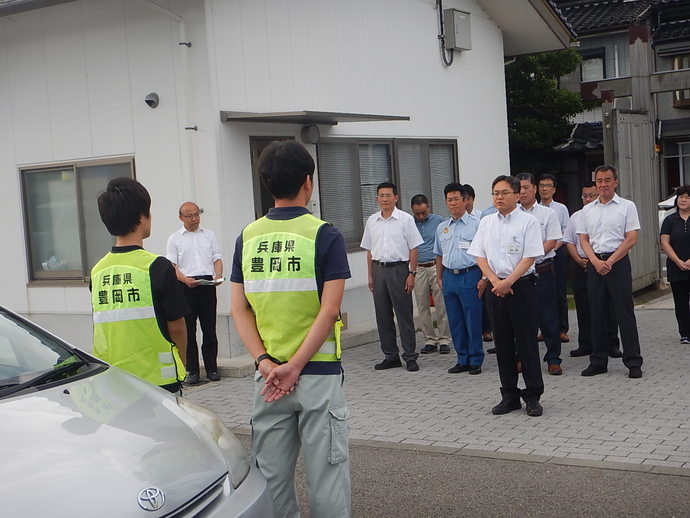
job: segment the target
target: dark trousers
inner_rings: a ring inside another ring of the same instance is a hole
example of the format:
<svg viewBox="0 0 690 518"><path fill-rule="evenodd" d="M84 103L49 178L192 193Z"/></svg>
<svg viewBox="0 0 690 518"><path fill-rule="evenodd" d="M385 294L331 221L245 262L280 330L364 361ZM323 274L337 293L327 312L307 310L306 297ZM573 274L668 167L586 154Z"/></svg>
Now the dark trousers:
<svg viewBox="0 0 690 518"><path fill-rule="evenodd" d="M557 310L559 325L559 332L567 333L569 328L568 315L567 292L567 282L569 266L570 261L566 246L564 244L556 250L554 261L556 280L557 304Z"/></svg>
<svg viewBox="0 0 690 518"><path fill-rule="evenodd" d="M487 294L487 307L493 327L502 398L510 400L517 400L521 397L526 401L539 399L544 390L537 338L537 295L534 276L527 276L518 280L512 287L513 295L498 297L492 293ZM518 389L518 374L515 359L517 355L521 359L525 389ZM489 284L487 290L491 289Z"/></svg>
<svg viewBox="0 0 690 518"><path fill-rule="evenodd" d="M545 271L538 274L536 286L538 311L538 324L543 336L546 347L546 353L543 359L549 365L561 365L561 343L559 333L559 326L557 298L556 274L551 267L551 271ZM544 265L547 269L550 265Z"/></svg>
<svg viewBox="0 0 690 518"><path fill-rule="evenodd" d="M609 308L613 308L618 321L623 352L623 363L628 368L641 367L643 360L640 354L639 338L634 311L634 303L632 293L631 263L627 255L615 264L607 275L599 275L591 264L588 267L587 287L589 296L592 331L592 353L590 357L590 364L596 367L606 368L608 361L609 346L607 325Z"/></svg>
<svg viewBox="0 0 690 518"><path fill-rule="evenodd" d="M374 286L373 294L377 326L382 350L387 359L394 359L399 357L399 351L396 341L396 331L394 317L397 319L401 343L403 351L402 356L405 361L415 360L418 356L416 349L415 327L413 320L413 309L412 294L405 291L405 284L408 274L408 263L403 263L392 266L381 266L374 263L372 267Z"/></svg>
<svg viewBox="0 0 690 518"><path fill-rule="evenodd" d="M681 337L690 337L690 280L684 280L680 281L675 281L670 283L674 301L676 319L678 324L679 333Z"/></svg>
<svg viewBox="0 0 690 518"><path fill-rule="evenodd" d="M186 367L188 372L199 374L199 356L196 335L196 321L199 320L202 333L202 343L201 350L206 372L217 371L217 360L218 342L216 332L216 310L217 302L215 286L199 286L190 288L183 284L182 289L191 311L185 318L187 330L187 351L186 355L187 363Z"/></svg>
<svg viewBox="0 0 690 518"><path fill-rule="evenodd" d="M575 301L578 326L578 348L590 355L592 351L592 339L591 312L587 287L587 273L585 269L575 265L573 277L573 293ZM607 318L607 341L609 348L609 353L619 351L618 327L614 307L608 307Z"/></svg>
<svg viewBox="0 0 690 518"><path fill-rule="evenodd" d="M488 312L487 310L486 301L487 296L486 291L482 297L482 333L492 333L492 327Z"/></svg>

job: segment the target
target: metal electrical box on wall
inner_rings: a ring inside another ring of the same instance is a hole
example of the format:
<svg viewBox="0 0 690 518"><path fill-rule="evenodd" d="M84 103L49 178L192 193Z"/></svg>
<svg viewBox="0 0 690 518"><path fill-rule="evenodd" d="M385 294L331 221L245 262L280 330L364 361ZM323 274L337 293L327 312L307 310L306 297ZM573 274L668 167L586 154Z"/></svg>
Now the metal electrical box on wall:
<svg viewBox="0 0 690 518"><path fill-rule="evenodd" d="M450 50L471 50L470 13L465 12L454 9L445 9L443 13L445 44L445 49Z"/></svg>

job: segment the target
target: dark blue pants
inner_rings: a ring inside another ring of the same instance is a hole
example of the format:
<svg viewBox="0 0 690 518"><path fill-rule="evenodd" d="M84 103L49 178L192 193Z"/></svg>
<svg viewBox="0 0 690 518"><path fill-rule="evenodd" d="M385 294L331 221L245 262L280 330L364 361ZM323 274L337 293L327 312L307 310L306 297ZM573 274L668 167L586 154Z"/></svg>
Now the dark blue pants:
<svg viewBox="0 0 690 518"><path fill-rule="evenodd" d="M478 297L477 284L481 277L481 271L479 267L464 273L455 274L444 268L443 279L443 293L450 330L457 356L457 363L462 365L481 366L484 359L484 353L482 343L482 300Z"/></svg>
<svg viewBox="0 0 690 518"><path fill-rule="evenodd" d="M559 333L559 322L556 281L556 276L552 268L552 271L547 271L538 274L536 289L537 293L538 323L543 335L545 344L547 349L543 361L550 365L561 365L561 343Z"/></svg>

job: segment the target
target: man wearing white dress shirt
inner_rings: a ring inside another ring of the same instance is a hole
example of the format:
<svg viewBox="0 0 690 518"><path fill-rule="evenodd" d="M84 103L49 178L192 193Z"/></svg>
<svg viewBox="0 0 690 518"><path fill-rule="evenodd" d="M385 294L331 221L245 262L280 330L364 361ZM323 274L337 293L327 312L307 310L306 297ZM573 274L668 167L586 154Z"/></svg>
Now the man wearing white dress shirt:
<svg viewBox="0 0 690 518"><path fill-rule="evenodd" d="M584 208L577 228L580 244L590 263L588 267L588 290L591 308L592 340L593 351L590 357L590 365L582 372L582 376L591 376L607 372L608 356L607 327L607 316L609 307L613 307L618 321L623 351L623 363L629 370L629 378L641 378L643 359L641 355L632 292L631 265L628 254L636 242L640 227L637 211L634 203L618 196L615 191L618 181L615 166L602 165L595 169L595 181L599 195L598 199Z"/></svg>
<svg viewBox="0 0 690 518"><path fill-rule="evenodd" d="M587 286L587 268L589 261L579 243L576 229L582 214L582 209L573 213L564 234L563 240L566 245L569 254L575 265L572 286L575 303L578 326L578 347L570 352L571 357L589 356L592 352L591 322L590 307ZM622 354L619 349L619 342L617 334L617 323L613 309L609 308L607 327L609 350L609 357L620 358ZM581 192L581 197L584 207L598 198L596 183L588 182L583 185Z"/></svg>
<svg viewBox="0 0 690 518"><path fill-rule="evenodd" d="M185 317L186 321L188 338L186 367L188 372L187 381L191 384L199 384L199 355L196 337L196 322L198 318L202 331L202 343L201 350L207 377L211 381L220 381L217 366L217 358L218 342L216 332L216 309L217 301L215 285L202 285L201 281L210 281L223 278L223 266L220 247L214 233L207 229L200 227L200 218L203 211L194 202L184 202L179 209L179 218L183 223L183 227L169 236L167 244L166 256L175 266L178 280L182 283L183 292L192 312Z"/></svg>
<svg viewBox="0 0 690 518"><path fill-rule="evenodd" d="M538 320L547 350L544 359L548 366L548 372L552 375L561 375L561 341L559 335L559 323L557 301L556 275L554 266L555 246L563 238L556 213L549 208L536 203L537 186L533 175L529 173L523 173L516 176L521 185L520 196L520 209L532 215L539 221L544 251L543 255L536 258L535 262L537 299Z"/></svg>
<svg viewBox="0 0 690 518"><path fill-rule="evenodd" d="M563 241L557 241L555 249L554 266L555 270L558 302L558 312L560 340L563 342L569 342L568 329L569 329L568 316L567 293L568 253ZM556 177L551 174L545 174L540 176L538 184L540 201L540 205L546 206L556 212L562 233L564 233L569 221L570 217L568 209L565 205L554 200L553 197L556 191Z"/></svg>
<svg viewBox="0 0 690 518"><path fill-rule="evenodd" d="M534 275L534 260L544 254L539 222L531 215L517 208L521 183L514 177L501 175L495 179L492 185L492 196L498 212L482 219L476 234L468 250L468 254L475 256L484 276L490 284L487 288L487 306L493 326L502 397L502 401L491 410L494 415L502 415L521 408L520 397L526 402L526 411L529 416L540 416L544 412L539 400L545 390L540 365L537 338L537 296ZM518 389L518 371L515 359L517 354L520 358L525 389Z"/></svg>
<svg viewBox="0 0 690 518"><path fill-rule="evenodd" d="M382 350L385 356L382 362L375 365L375 370L384 370L402 366L396 341L394 313L398 323L401 344L403 349L402 357L406 363L407 370L413 372L418 370L412 296L417 266L417 247L424 242L416 226L414 219L411 215L396 208L398 197L397 188L393 183L383 182L377 186L377 202L381 210L371 215L367 221L361 243L361 247L367 250L368 285L373 294L377 326Z"/></svg>

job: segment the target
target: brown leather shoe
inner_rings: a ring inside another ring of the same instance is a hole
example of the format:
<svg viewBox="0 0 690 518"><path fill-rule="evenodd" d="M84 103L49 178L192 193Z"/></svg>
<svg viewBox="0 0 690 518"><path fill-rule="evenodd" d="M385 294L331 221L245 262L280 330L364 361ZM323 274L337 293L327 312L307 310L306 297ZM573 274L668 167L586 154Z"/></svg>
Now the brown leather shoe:
<svg viewBox="0 0 690 518"><path fill-rule="evenodd" d="M550 375L562 375L562 369L560 365L555 364L552 364L548 365L548 371Z"/></svg>
<svg viewBox="0 0 690 518"><path fill-rule="evenodd" d="M561 332L560 335L560 340L562 343L566 343L570 341L568 334L564 332Z"/></svg>
<svg viewBox="0 0 690 518"><path fill-rule="evenodd" d="M485 332L482 334L482 338L484 342L491 342L493 341L493 337L491 332Z"/></svg>
<svg viewBox="0 0 690 518"><path fill-rule="evenodd" d="M544 340L543 334L541 333L537 335L537 341L539 342L543 342Z"/></svg>
<svg viewBox="0 0 690 518"><path fill-rule="evenodd" d="M523 369L522 364L520 360L517 360L516 363L516 368L518 373L522 373L523 371Z"/></svg>

